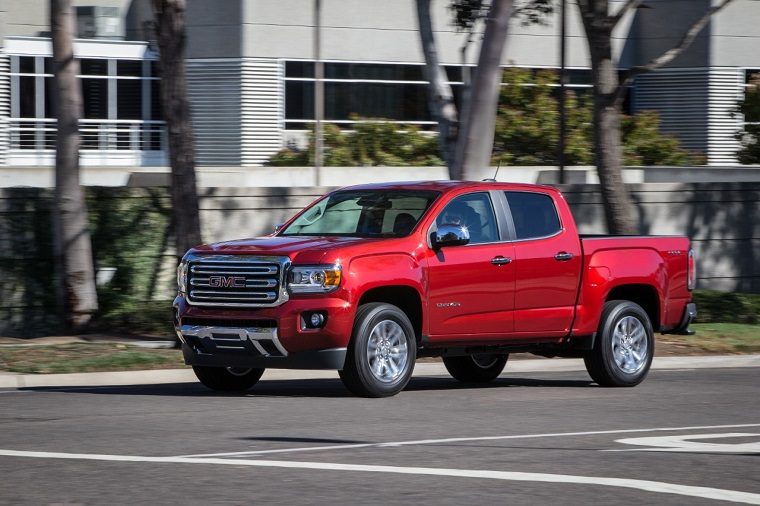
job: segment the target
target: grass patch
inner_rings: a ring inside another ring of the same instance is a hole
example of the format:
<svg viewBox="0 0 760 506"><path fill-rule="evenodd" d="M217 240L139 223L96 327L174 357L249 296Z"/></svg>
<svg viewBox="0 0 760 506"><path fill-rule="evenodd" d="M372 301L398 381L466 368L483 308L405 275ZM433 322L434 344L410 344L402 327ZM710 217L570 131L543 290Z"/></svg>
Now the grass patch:
<svg viewBox="0 0 760 506"><path fill-rule="evenodd" d="M705 323L701 324L693 324L689 327L697 333L692 336L670 335L658 336L657 341L683 349L684 354L695 353L730 354L739 354L760 353L760 325L728 323Z"/></svg>
<svg viewBox="0 0 760 506"><path fill-rule="evenodd" d="M83 344L20 346L0 347L0 369L20 373L61 373L136 370L176 368L184 367L181 352L176 349L157 349L143 348L118 344L102 344L88 343Z"/></svg>

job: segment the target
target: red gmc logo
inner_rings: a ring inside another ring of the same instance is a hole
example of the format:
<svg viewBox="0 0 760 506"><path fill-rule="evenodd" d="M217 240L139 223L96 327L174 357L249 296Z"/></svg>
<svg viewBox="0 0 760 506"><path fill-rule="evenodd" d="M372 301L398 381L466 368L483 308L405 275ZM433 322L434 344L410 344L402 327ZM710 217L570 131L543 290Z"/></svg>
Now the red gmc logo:
<svg viewBox="0 0 760 506"><path fill-rule="evenodd" d="M211 276L209 279L209 285L212 287L224 287L241 288L245 288L245 277L239 276Z"/></svg>

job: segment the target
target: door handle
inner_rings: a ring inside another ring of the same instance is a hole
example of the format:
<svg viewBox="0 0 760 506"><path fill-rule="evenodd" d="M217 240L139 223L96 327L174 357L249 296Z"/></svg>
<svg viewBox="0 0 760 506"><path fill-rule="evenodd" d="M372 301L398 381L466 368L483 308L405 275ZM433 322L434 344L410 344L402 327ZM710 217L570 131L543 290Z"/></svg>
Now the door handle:
<svg viewBox="0 0 760 506"><path fill-rule="evenodd" d="M508 257L499 256L492 258L491 263L494 265L505 265L511 263L512 259Z"/></svg>
<svg viewBox="0 0 760 506"><path fill-rule="evenodd" d="M568 261L572 259L574 254L566 252L562 251L562 252L557 253L554 258L558 261Z"/></svg>

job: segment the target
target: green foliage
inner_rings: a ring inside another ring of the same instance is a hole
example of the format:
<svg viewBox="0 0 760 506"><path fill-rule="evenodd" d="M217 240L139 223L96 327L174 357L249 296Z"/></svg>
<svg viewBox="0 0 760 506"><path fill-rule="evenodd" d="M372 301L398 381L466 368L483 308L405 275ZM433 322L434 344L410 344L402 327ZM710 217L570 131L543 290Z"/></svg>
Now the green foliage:
<svg viewBox="0 0 760 506"><path fill-rule="evenodd" d="M662 134L659 129L660 123L659 115L653 111L643 111L636 115L623 117L622 122L624 165L633 166L667 165L678 166L704 163L695 156L681 148L678 139L674 136Z"/></svg>
<svg viewBox="0 0 760 506"><path fill-rule="evenodd" d="M439 166L444 164L438 154L437 136L421 133L417 127L376 120L362 120L352 117L357 122L353 124L351 131L343 131L335 125L326 124L324 128L324 166ZM299 150L296 146L291 145L272 156L268 163L273 166L304 166L313 164L314 134L312 129L309 133L308 149Z"/></svg>
<svg viewBox="0 0 760 506"><path fill-rule="evenodd" d="M494 142L494 160L510 165L552 165L557 163L559 132L558 100L552 95L553 87L557 82L557 73L550 71L539 71L534 75L530 70L518 68L509 68L504 71L503 80L509 86L502 86L496 123ZM574 92L567 92L566 97L567 125L566 152L566 164L571 165L589 164L592 160L591 139L591 108L587 97L578 97Z"/></svg>
<svg viewBox="0 0 760 506"><path fill-rule="evenodd" d="M559 77L555 71L539 71L534 74L530 70L518 68L507 68L504 73L503 82L510 85L502 87L496 124L494 146L494 160L511 165L553 165L557 163L559 135L559 112L558 100L553 93ZM623 116L621 128L625 165L633 166L646 165L680 165L697 164L702 161L681 147L675 137L662 134L659 129L659 115L652 111L645 111L633 116ZM566 117L567 131L565 153L567 165L587 165L593 163L592 105L590 97L566 90Z"/></svg>
<svg viewBox="0 0 760 506"><path fill-rule="evenodd" d="M99 309L92 326L94 330L111 331L118 330L136 333L149 333L172 334L170 300L162 300L159 305L154 299L165 297L167 290L166 284L175 280L160 279L159 273L167 271L167 264L173 261L172 255L164 256L169 246L169 225L170 203L165 189L153 188L130 189L92 188L88 190L88 207L90 216L92 240L96 269L117 268L110 282L98 287Z"/></svg>
<svg viewBox="0 0 760 506"><path fill-rule="evenodd" d="M692 295L697 306L698 314L697 321L701 323L713 323L717 322L728 323L738 323L755 324L760 323L760 294L732 293L704 290L695 290Z"/></svg>
<svg viewBox="0 0 760 506"><path fill-rule="evenodd" d="M173 255L166 256L169 246L169 215L170 205L167 190L163 188L86 188L95 269L116 268L110 282L97 286L99 309L92 322L91 330L113 333L145 333L172 336L171 301L175 282L172 275ZM0 285L0 332L8 336L27 337L57 333L55 277L53 270L50 217L53 196L52 190L11 188L5 190L8 219L0 224L0 236L8 238L7 247L0 252L0 272L6 282Z"/></svg>
<svg viewBox="0 0 760 506"><path fill-rule="evenodd" d="M736 112L743 115L745 122L755 124L745 124L744 130L736 134L736 138L740 141L742 145L741 149L737 152L737 156L741 164L760 164L760 76L756 76L750 83L746 90L744 99L739 102Z"/></svg>

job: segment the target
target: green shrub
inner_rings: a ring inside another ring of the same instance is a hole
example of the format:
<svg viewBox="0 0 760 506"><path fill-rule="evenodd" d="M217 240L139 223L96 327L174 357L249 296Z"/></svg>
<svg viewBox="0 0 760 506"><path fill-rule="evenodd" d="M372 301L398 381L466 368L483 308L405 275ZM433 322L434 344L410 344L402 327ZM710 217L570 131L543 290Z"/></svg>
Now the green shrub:
<svg viewBox="0 0 760 506"><path fill-rule="evenodd" d="M693 296L698 312L697 323L738 323L755 324L760 323L760 294L751 294L713 291L705 290L694 290Z"/></svg>
<svg viewBox="0 0 760 506"><path fill-rule="evenodd" d="M436 135L422 133L417 127L378 120L364 120L354 117L357 122L352 125L351 130L341 130L338 126L331 124L324 125L324 166L439 166L444 164L438 156L438 147ZM300 149L294 144L288 146L271 157L267 163L272 166L307 166L313 164L314 134L310 129L308 136L308 144L306 149Z"/></svg>
<svg viewBox="0 0 760 506"><path fill-rule="evenodd" d="M622 122L624 165L629 166L669 165L676 166L702 164L705 162L689 152L681 148L678 139L674 136L662 134L660 130L660 121L659 114L653 111L643 111L633 116L624 116Z"/></svg>

